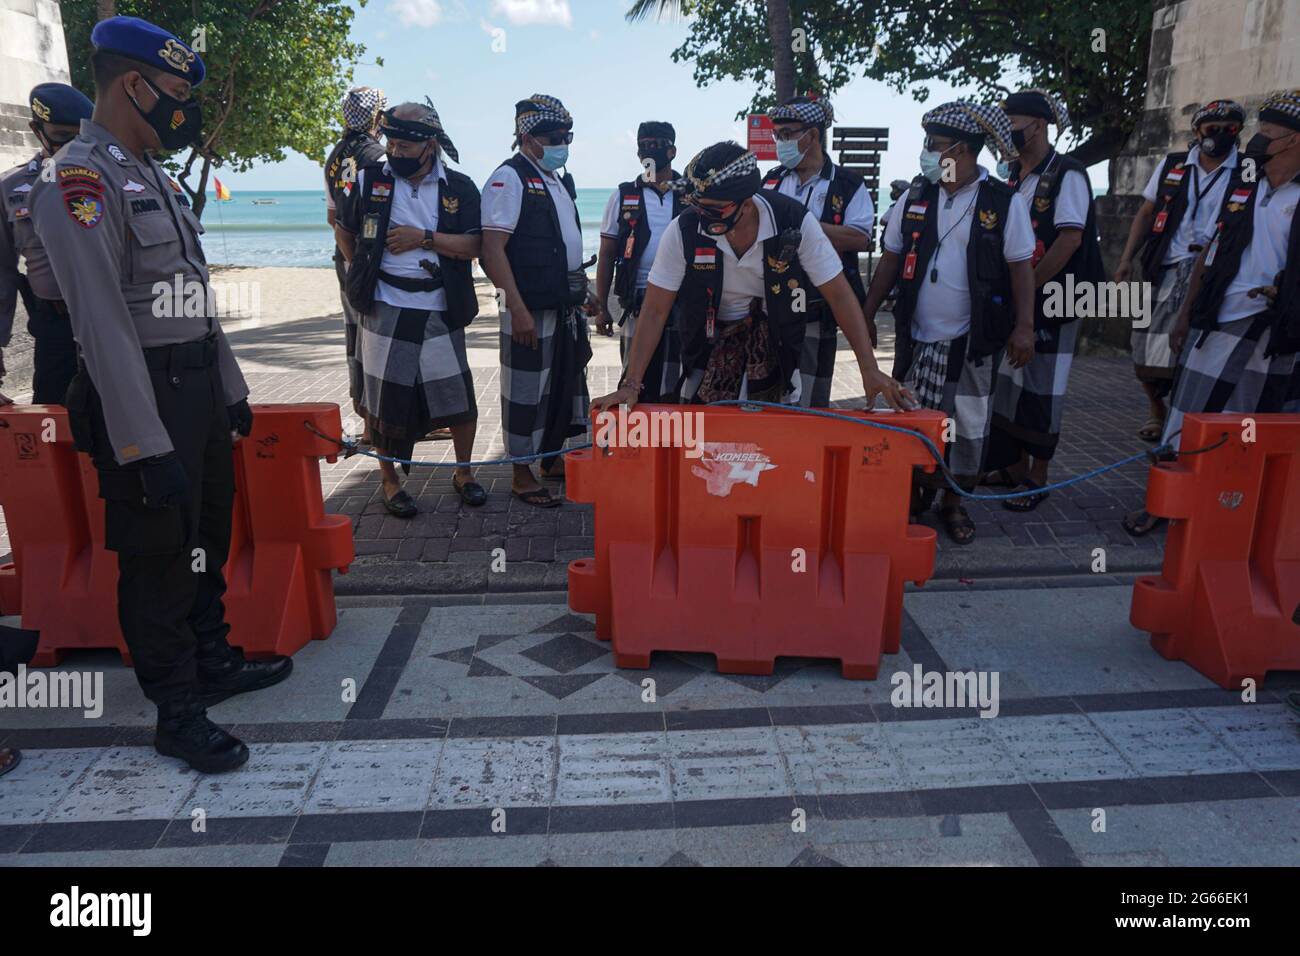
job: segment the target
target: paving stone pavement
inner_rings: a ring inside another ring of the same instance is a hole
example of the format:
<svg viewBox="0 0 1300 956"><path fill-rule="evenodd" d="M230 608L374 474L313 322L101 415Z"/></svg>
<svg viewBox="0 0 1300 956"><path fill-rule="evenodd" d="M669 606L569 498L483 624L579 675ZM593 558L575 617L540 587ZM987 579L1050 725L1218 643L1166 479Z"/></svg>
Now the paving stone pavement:
<svg viewBox="0 0 1300 956"><path fill-rule="evenodd" d="M537 509L511 498L509 466L482 467L477 476L491 494L486 507L465 508L451 489L448 469L414 468L406 484L423 513L410 522L395 518L383 510L375 461L359 455L321 468L326 510L352 517L357 557L349 576L337 579L340 593L462 593L564 589L569 561L592 553L592 506L566 501L559 509ZM941 529L935 572L938 577L972 578L1089 571L1097 547L1105 548L1108 571L1154 570L1162 560L1163 532L1135 540L1118 525L1123 513L1143 503L1146 464L1140 462L1055 493L1034 512L1017 515L994 502L972 501L967 507L979 529L976 543L963 547L950 544ZM335 401L349 414L342 350L342 315L247 327L233 326L228 334L243 366L256 403ZM1146 408L1127 359L1079 357L1074 365L1061 446L1051 476L1055 481L1116 461L1147 447L1134 434ZM503 457L496 324L480 317L467 335L480 415L475 460ZM595 336L596 357L588 371L590 392L595 396L613 390L620 374L616 342ZM832 400L838 407L861 407L861 390L853 357L842 344ZM417 444L417 458L438 462L454 461L449 440ZM885 369L892 367L892 327L885 318L877 358ZM505 571L491 571L491 554L504 548ZM0 516L0 562L10 547ZM27 381L18 373L13 395L22 401ZM563 482L547 482L553 493L563 493ZM937 514L931 513L924 522L937 528Z"/></svg>
<svg viewBox="0 0 1300 956"><path fill-rule="evenodd" d="M1281 695L1298 681L1271 678L1253 703L1219 689L1183 664L1162 660L1127 622L1128 588L1097 586L1028 590L941 590L908 594L902 653L885 658L877 681L844 681L833 662L783 658L771 677L719 675L707 655L659 654L648 671L619 671L588 616L571 614L561 602L452 606L439 597L346 599L335 634L300 651L288 682L214 707L213 716L249 742L253 758L242 772L206 777L152 751L150 713L128 670L108 654L73 654L57 671L104 673L104 716L94 721L73 710L9 709L0 715L0 746L21 746L27 759L0 783L0 865L896 865L1300 865L1300 731ZM997 693L974 706L902 707L895 686L918 665L925 671L997 674ZM350 678L360 691L352 698L340 692Z"/></svg>

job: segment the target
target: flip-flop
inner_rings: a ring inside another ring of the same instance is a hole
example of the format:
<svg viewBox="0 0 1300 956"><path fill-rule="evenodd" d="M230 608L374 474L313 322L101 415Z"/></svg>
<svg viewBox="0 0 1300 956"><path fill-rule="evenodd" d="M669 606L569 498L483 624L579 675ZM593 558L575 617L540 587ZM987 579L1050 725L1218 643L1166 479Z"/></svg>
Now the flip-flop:
<svg viewBox="0 0 1300 956"><path fill-rule="evenodd" d="M1050 496L1050 492L1039 491L1043 486L1031 479L1027 478L1021 483L1021 487L1028 488L1028 493L1017 498L1002 500L1002 507L1007 510L1019 513L1025 513L1032 512Z"/></svg>
<svg viewBox="0 0 1300 956"><path fill-rule="evenodd" d="M1153 443L1159 440L1164 428L1164 421L1158 418L1152 417L1140 427L1137 433L1138 437L1142 440Z"/></svg>
<svg viewBox="0 0 1300 956"><path fill-rule="evenodd" d="M1165 523L1167 519L1153 515L1145 510L1140 510L1125 516L1121 521L1121 525L1127 533L1134 537L1142 537L1151 533Z"/></svg>
<svg viewBox="0 0 1300 956"><path fill-rule="evenodd" d="M960 506L943 507L939 513L939 517L950 539L958 545L968 545L975 539L975 525L964 508ZM963 536L962 532L970 532Z"/></svg>
<svg viewBox="0 0 1300 956"><path fill-rule="evenodd" d="M383 503L386 509L397 518L408 519L415 517L418 512L418 508L409 494L405 490L401 490L390 498L383 496Z"/></svg>
<svg viewBox="0 0 1300 956"><path fill-rule="evenodd" d="M560 506L561 501L551 496L546 488L538 488L524 492L520 492L512 489L512 495L527 504L541 508L548 508Z"/></svg>
<svg viewBox="0 0 1300 956"><path fill-rule="evenodd" d="M0 765L0 777L14 770L22 762L22 752L15 748L0 748L0 754L8 754L11 759L6 763Z"/></svg>
<svg viewBox="0 0 1300 956"><path fill-rule="evenodd" d="M462 483L458 483L453 478L453 487L465 505L472 507L480 507L486 503L488 495L483 486L472 479L468 479Z"/></svg>

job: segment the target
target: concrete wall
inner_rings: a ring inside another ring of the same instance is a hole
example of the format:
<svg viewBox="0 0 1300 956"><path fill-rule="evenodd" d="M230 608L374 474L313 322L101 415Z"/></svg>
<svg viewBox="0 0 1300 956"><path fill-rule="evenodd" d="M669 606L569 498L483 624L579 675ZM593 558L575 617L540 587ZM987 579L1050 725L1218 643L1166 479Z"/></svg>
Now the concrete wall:
<svg viewBox="0 0 1300 956"><path fill-rule="evenodd" d="M0 170L5 170L29 158L40 146L26 126L30 118L28 95L32 87L43 82L69 82L69 70L60 9L56 0L0 0Z"/></svg>

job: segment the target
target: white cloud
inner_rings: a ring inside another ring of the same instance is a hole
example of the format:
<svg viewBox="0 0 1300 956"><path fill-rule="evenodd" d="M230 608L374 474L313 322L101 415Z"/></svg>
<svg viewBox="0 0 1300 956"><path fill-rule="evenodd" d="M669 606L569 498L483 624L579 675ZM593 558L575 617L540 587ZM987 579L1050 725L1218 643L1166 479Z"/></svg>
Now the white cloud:
<svg viewBox="0 0 1300 956"><path fill-rule="evenodd" d="M571 27L573 20L568 0L493 0L492 14L503 16L513 25L554 25Z"/></svg>
<svg viewBox="0 0 1300 956"><path fill-rule="evenodd" d="M444 20L444 10L439 0L394 0L389 6L389 10L396 15L404 26L433 27Z"/></svg>

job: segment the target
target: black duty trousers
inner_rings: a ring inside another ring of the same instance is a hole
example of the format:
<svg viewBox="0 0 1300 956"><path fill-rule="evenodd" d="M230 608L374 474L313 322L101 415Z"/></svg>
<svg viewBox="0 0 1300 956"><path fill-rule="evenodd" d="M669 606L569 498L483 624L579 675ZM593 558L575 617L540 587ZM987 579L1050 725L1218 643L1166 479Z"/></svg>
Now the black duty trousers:
<svg viewBox="0 0 1300 956"><path fill-rule="evenodd" d="M145 351L159 414L190 481L188 500L162 509L145 506L139 464L118 465L114 460L100 404L83 367L69 392L69 407L87 405L92 432L92 457L99 476L101 497L105 499L105 546L119 555L118 611L121 628L142 690L154 703L169 700L193 688L198 672L217 674L243 657L228 645L223 599L226 587L223 571L230 548L234 486L231 431L214 350L200 342Z"/></svg>
<svg viewBox="0 0 1300 956"><path fill-rule="evenodd" d="M29 309L27 328L34 340L33 373L33 404L52 404L63 405L68 387L77 369L77 352L70 321L66 313L59 311L59 304L33 296L24 300Z"/></svg>

